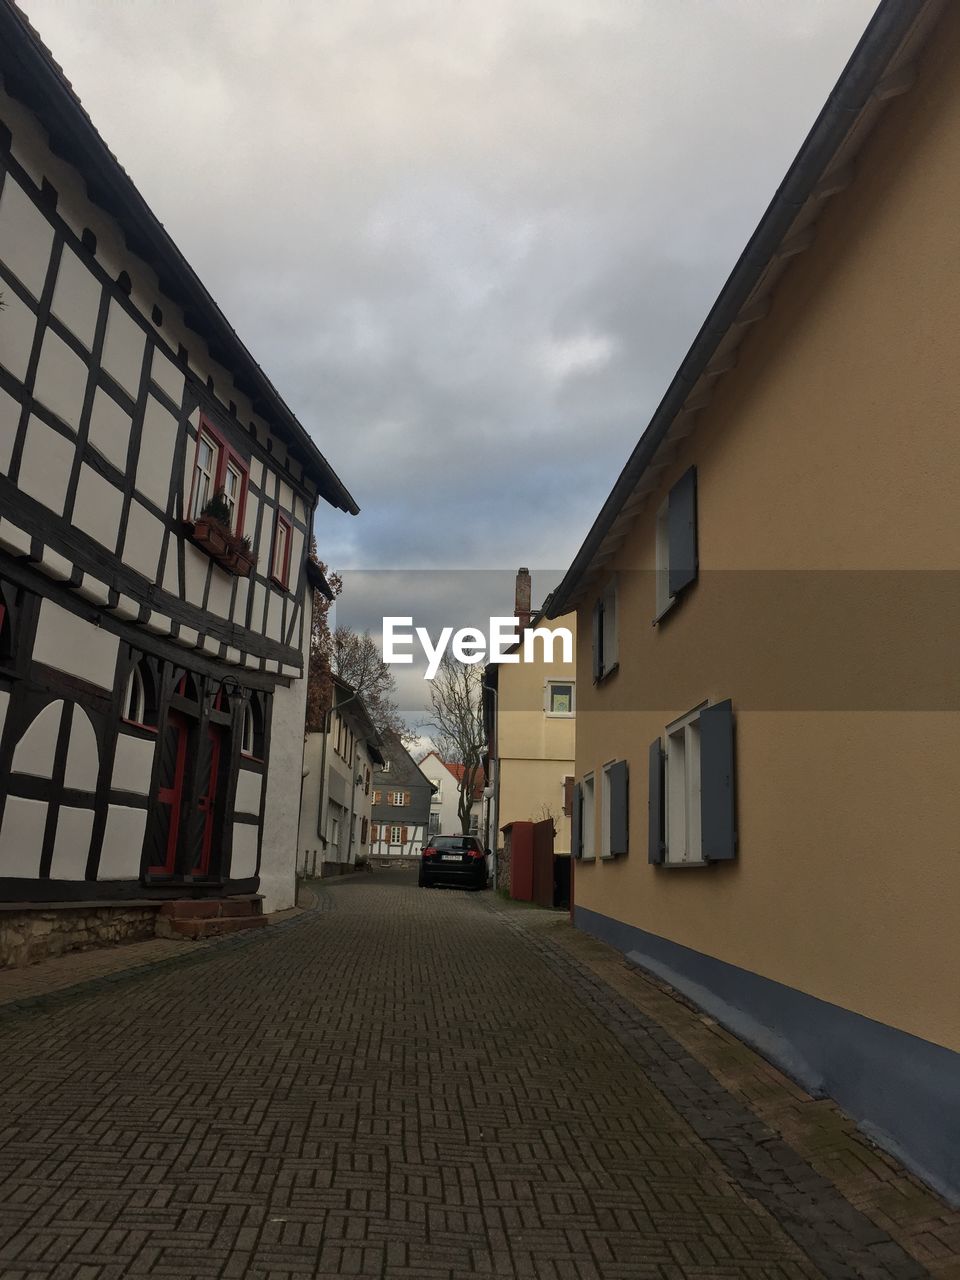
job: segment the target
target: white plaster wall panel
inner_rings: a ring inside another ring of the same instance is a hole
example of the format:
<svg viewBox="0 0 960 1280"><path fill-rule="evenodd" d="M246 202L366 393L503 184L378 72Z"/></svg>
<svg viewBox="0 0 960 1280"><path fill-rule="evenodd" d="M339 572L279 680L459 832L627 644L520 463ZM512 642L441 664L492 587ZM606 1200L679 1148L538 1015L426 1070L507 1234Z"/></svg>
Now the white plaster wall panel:
<svg viewBox="0 0 960 1280"><path fill-rule="evenodd" d="M143 795L149 795L151 778L155 749L155 738L142 738L121 734L118 740L111 786L115 789Z"/></svg>
<svg viewBox="0 0 960 1280"><path fill-rule="evenodd" d="M129 415L122 408L102 387L96 387L89 426L88 440L102 456L122 471L126 470L131 422Z"/></svg>
<svg viewBox="0 0 960 1280"><path fill-rule="evenodd" d="M258 835L258 827L252 824L234 823L231 860L230 877L235 880L250 878L256 874ZM275 910L272 906L268 910Z"/></svg>
<svg viewBox="0 0 960 1280"><path fill-rule="evenodd" d="M295 589L299 583L301 567L305 557L304 535L298 530L294 529L291 538L291 552L289 566L289 582L291 589Z"/></svg>
<svg viewBox="0 0 960 1280"><path fill-rule="evenodd" d="M29 290L37 300L41 296L53 242L53 228L12 176L8 174L0 194L0 256L6 265Z"/></svg>
<svg viewBox="0 0 960 1280"><path fill-rule="evenodd" d="M94 729L85 711L80 706L75 706L72 721L65 765L64 785L68 788L91 792L96 790L99 771L99 751Z"/></svg>
<svg viewBox="0 0 960 1280"><path fill-rule="evenodd" d="M89 350L93 349L98 314L101 298L101 285L94 275L70 247L64 245L51 304L51 310Z"/></svg>
<svg viewBox="0 0 960 1280"><path fill-rule="evenodd" d="M257 457L252 457L250 462L249 473L249 478L251 483L259 488L262 485L264 469L262 462Z"/></svg>
<svg viewBox="0 0 960 1280"><path fill-rule="evenodd" d="M267 618L266 633L269 638L275 640L281 640L283 600L279 593L271 590L269 596L268 613Z"/></svg>
<svg viewBox="0 0 960 1280"><path fill-rule="evenodd" d="M177 438L178 426L176 419L152 396L147 396L137 469L136 487L143 494L154 501L161 509L166 510Z"/></svg>
<svg viewBox="0 0 960 1280"><path fill-rule="evenodd" d="M212 575L207 605L207 610L225 619L229 618L233 585L236 580L233 576L220 569L215 567Z"/></svg>
<svg viewBox="0 0 960 1280"><path fill-rule="evenodd" d="M50 327L44 333L34 389L34 398L44 405L60 419L74 430L78 428L89 371L86 364Z"/></svg>
<svg viewBox="0 0 960 1280"><path fill-rule="evenodd" d="M274 693L270 737L271 748L269 772L266 783L263 840L260 873L260 889L264 896L264 910L269 913L295 904L295 878L304 748L304 727L307 681L300 679L285 687L279 684ZM305 636L302 658L306 658L308 640Z"/></svg>
<svg viewBox="0 0 960 1280"><path fill-rule="evenodd" d="M232 619L234 623L242 626L246 626L246 610L250 583L248 578L237 578L237 589L233 604Z"/></svg>
<svg viewBox="0 0 960 1280"><path fill-rule="evenodd" d="M279 500L280 506L286 513L291 513L293 504L293 492L291 486L282 480L279 483Z"/></svg>
<svg viewBox="0 0 960 1280"><path fill-rule="evenodd" d="M26 376L36 327L36 317L32 310L13 292L8 289L4 291L4 307L2 315L3 340L0 344L0 364L22 382Z"/></svg>
<svg viewBox="0 0 960 1280"><path fill-rule="evenodd" d="M262 775L248 769L239 769L236 794L235 811L248 814L259 814L262 789Z"/></svg>
<svg viewBox="0 0 960 1280"><path fill-rule="evenodd" d="M97 874L98 880L125 879L135 879L139 878L147 814L146 810L110 804L108 812Z"/></svg>
<svg viewBox="0 0 960 1280"><path fill-rule="evenodd" d="M252 493L248 492L244 517L244 534L250 538L252 543L255 541L256 531L257 514L259 510L259 501ZM260 548L256 548L258 555L262 554Z"/></svg>
<svg viewBox="0 0 960 1280"><path fill-rule="evenodd" d="M262 583L257 582L254 584L253 599L253 607L251 623L251 630L256 633L260 634L262 632L264 613L265 596L266 590Z"/></svg>
<svg viewBox="0 0 960 1280"><path fill-rule="evenodd" d="M275 499L278 485L278 478L275 472L265 469L265 474L263 486L265 496L269 499Z"/></svg>
<svg viewBox="0 0 960 1280"><path fill-rule="evenodd" d="M104 689L113 689L119 642L118 638L106 631L91 624L48 599L44 599L41 604L33 656L35 660L88 681Z"/></svg>
<svg viewBox="0 0 960 1280"><path fill-rule="evenodd" d="M26 555L30 553L31 547L31 536L9 520L0 518L0 547L14 555Z"/></svg>
<svg viewBox="0 0 960 1280"><path fill-rule="evenodd" d="M0 740L2 740L3 732L9 701L9 695L5 690L0 690Z"/></svg>
<svg viewBox="0 0 960 1280"><path fill-rule="evenodd" d="M163 353L159 348L155 347L152 358L151 371L151 378L170 398L175 404L180 405L182 400L185 377L182 371L175 366Z"/></svg>
<svg viewBox="0 0 960 1280"><path fill-rule="evenodd" d="M6 801L0 835L0 877L36 878L39 874L45 825L47 814L47 802L9 796Z"/></svg>
<svg viewBox="0 0 960 1280"><path fill-rule="evenodd" d="M58 581L66 581L70 579L74 570L73 561L53 550L49 545L44 545L42 549L40 560L36 562L36 566L47 576Z"/></svg>
<svg viewBox="0 0 960 1280"><path fill-rule="evenodd" d="M164 531L163 523L141 504L135 500L130 503L127 528L122 555L123 562L142 574L151 582L156 581Z"/></svg>
<svg viewBox="0 0 960 1280"><path fill-rule="evenodd" d="M179 598L180 590L178 559L176 541L172 539L168 544L163 571L162 582L163 590Z"/></svg>
<svg viewBox="0 0 960 1280"><path fill-rule="evenodd" d="M19 404L6 392L0 389L0 472L8 474L14 444L19 423L21 409Z"/></svg>
<svg viewBox="0 0 960 1280"><path fill-rule="evenodd" d="M84 880L94 818L93 810L61 805L57 818L57 825L50 871L50 878L57 880Z"/></svg>
<svg viewBox="0 0 960 1280"><path fill-rule="evenodd" d="M145 333L115 298L110 304L101 363L104 369L135 399L139 389L145 342Z"/></svg>
<svg viewBox="0 0 960 1280"><path fill-rule="evenodd" d="M207 573L210 565L210 559L190 543L184 543L185 590L185 594L187 602L201 608Z"/></svg>
<svg viewBox="0 0 960 1280"><path fill-rule="evenodd" d="M75 450L75 443L49 427L38 418L32 416L29 420L19 474L18 488L59 515L63 511Z"/></svg>
<svg viewBox="0 0 960 1280"><path fill-rule="evenodd" d="M20 739L13 754L12 772L49 779L53 774L55 754L64 704L59 700L49 704L36 716Z"/></svg>
<svg viewBox="0 0 960 1280"><path fill-rule="evenodd" d="M86 464L82 464L72 518L73 524L112 552L116 547L123 502L122 491L104 478L95 470Z"/></svg>

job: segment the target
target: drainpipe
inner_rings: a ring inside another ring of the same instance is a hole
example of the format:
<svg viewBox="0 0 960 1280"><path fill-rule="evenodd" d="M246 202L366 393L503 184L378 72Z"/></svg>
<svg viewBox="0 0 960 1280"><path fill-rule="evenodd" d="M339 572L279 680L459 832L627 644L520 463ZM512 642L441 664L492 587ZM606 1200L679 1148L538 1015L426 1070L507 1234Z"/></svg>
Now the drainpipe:
<svg viewBox="0 0 960 1280"><path fill-rule="evenodd" d="M495 823L499 823L499 790L500 776L498 751L492 752L495 772L493 795L495 811ZM483 689L493 695L494 703L494 745L498 745L499 720L498 697L498 689L493 686L483 683ZM494 829L492 844L487 845L492 849L492 888L495 893L498 887L497 833ZM487 824L488 841L490 833L489 811L488 805Z"/></svg>

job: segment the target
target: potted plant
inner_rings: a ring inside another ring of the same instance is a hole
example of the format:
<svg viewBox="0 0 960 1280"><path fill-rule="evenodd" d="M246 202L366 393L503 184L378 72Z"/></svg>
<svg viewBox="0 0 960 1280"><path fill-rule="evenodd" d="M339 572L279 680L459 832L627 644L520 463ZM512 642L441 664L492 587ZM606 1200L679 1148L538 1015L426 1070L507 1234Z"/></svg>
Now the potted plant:
<svg viewBox="0 0 960 1280"><path fill-rule="evenodd" d="M226 556L233 535L230 529L230 508L222 491L214 494L203 507L192 529L193 540L215 558Z"/></svg>
<svg viewBox="0 0 960 1280"><path fill-rule="evenodd" d="M230 566L238 576L248 576L255 562L251 540L246 534L232 538L232 550Z"/></svg>

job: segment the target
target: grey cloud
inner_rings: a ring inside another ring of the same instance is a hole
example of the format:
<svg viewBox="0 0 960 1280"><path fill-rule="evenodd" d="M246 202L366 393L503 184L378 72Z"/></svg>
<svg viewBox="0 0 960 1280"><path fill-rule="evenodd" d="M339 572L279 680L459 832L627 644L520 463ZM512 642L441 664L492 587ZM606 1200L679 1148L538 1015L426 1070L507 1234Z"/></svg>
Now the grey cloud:
<svg viewBox="0 0 960 1280"><path fill-rule="evenodd" d="M571 558L870 15L873 0L797 0L465 0L439 5L430 0L204 0L23 0L105 136L255 354L360 501L360 518L322 511L316 528L323 557L340 567L565 565Z"/></svg>

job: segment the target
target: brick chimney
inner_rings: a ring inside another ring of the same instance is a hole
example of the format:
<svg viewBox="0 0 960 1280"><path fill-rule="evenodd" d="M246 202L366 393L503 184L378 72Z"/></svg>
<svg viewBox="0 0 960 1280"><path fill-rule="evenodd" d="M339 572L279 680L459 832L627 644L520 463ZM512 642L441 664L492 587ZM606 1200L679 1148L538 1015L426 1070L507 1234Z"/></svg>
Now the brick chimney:
<svg viewBox="0 0 960 1280"><path fill-rule="evenodd" d="M529 570L525 567L521 567L516 574L515 599L515 615L518 621L518 631L522 634L531 621L531 576Z"/></svg>

